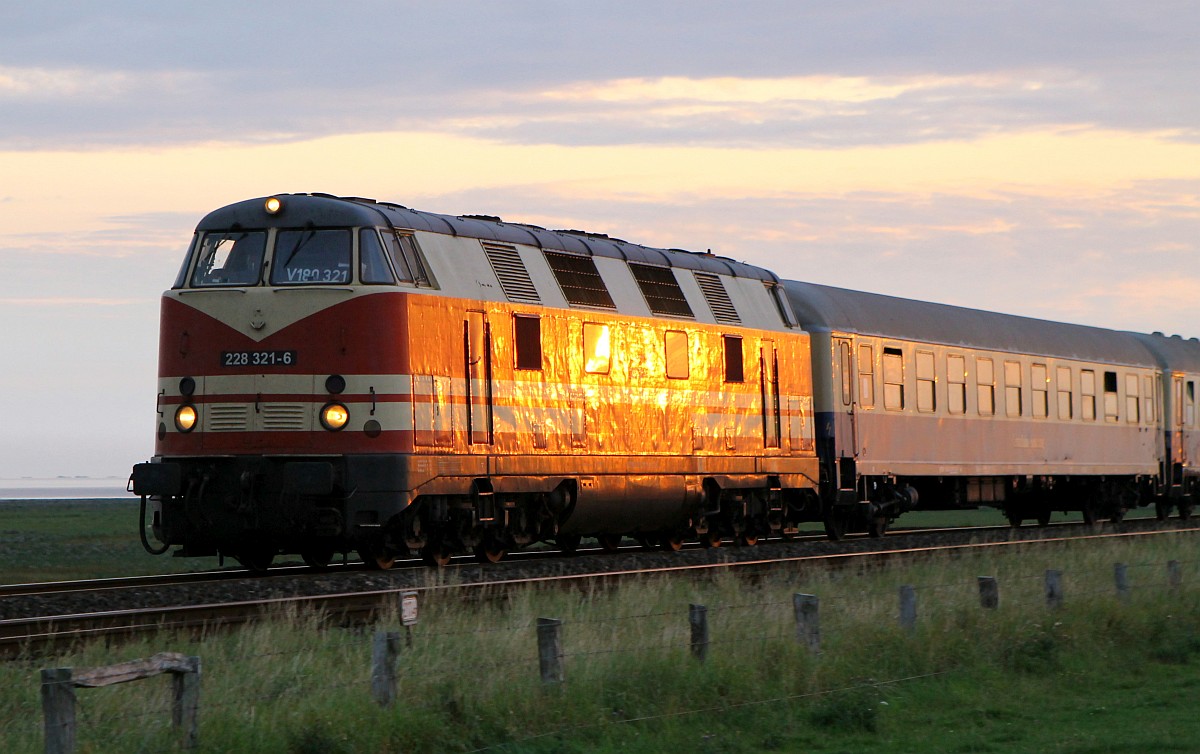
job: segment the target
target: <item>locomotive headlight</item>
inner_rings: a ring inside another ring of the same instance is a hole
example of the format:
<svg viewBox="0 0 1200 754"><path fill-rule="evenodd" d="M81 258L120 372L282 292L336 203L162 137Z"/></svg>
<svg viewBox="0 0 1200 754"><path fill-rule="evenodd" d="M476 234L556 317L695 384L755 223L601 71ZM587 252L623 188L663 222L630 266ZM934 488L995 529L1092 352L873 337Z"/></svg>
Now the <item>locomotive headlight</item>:
<svg viewBox="0 0 1200 754"><path fill-rule="evenodd" d="M349 419L349 412L346 406L340 403L335 402L327 404L321 409L320 416L320 420L322 424L327 430L334 431L342 429L347 423Z"/></svg>
<svg viewBox="0 0 1200 754"><path fill-rule="evenodd" d="M195 426L197 419L197 412L195 407L189 404L184 404L179 407L175 414L175 425L180 432L190 432Z"/></svg>
<svg viewBox="0 0 1200 754"><path fill-rule="evenodd" d="M270 197L264 201L264 208L267 213L271 215L278 214L282 208L281 200L277 197Z"/></svg>

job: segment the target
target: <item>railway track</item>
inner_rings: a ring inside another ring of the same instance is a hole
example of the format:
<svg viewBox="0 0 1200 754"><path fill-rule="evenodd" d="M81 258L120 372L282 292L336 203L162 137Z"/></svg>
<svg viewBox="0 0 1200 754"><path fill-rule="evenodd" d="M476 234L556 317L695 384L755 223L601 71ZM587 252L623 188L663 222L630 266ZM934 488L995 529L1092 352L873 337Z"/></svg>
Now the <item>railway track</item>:
<svg viewBox="0 0 1200 754"><path fill-rule="evenodd" d="M0 656L11 657L26 653L40 653L92 638L131 636L164 630L211 629L245 624L284 607L320 610L337 621L360 622L396 605L399 592L416 590L423 600L451 594L457 599L473 599L518 587L543 584L616 583L629 579L672 574L705 574L724 569L750 575L821 562L826 565L877 562L949 552L1039 546L1064 542L1195 534L1200 526L1163 524L1149 519L1127 522L1122 528L1080 535L1081 523L1020 531L1005 526L944 530L899 529L884 539L857 539L857 548L847 552L844 541L835 550L821 543L779 542L752 547L733 548L685 553L647 553L635 546L605 558L539 558L547 563L592 565L574 570L551 567L534 574L519 561L486 567L460 561L439 572L415 565L392 572L372 572L354 566L316 573L304 567L274 568L268 577L233 571L48 584L51 590L18 592L25 584L0 589L0 604L22 596L52 607L54 597L109 602L121 594L145 601L151 590L168 592L167 600L118 608L41 613L0 619ZM306 592L293 588L297 584L323 580L327 581ZM203 584L201 592L179 594L179 590ZM1066 530L1071 536L1058 536L1046 529ZM231 591L207 591L215 583ZM293 580L293 587L278 588L288 578ZM986 533L993 537L975 541Z"/></svg>

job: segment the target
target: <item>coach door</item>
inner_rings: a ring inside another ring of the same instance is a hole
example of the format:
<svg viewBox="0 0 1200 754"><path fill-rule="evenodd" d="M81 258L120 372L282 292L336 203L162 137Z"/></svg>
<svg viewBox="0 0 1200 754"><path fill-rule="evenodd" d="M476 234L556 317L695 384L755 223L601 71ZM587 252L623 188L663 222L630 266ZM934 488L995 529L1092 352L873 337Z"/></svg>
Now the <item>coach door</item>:
<svg viewBox="0 0 1200 754"><path fill-rule="evenodd" d="M849 454L858 457L858 425L857 404L854 393L855 383L855 365L853 340L846 338L836 338L834 342L834 354L836 379L834 400L835 430L836 442L839 455Z"/></svg>
<svg viewBox="0 0 1200 754"><path fill-rule="evenodd" d="M468 417L469 442L473 445L492 444L494 439L491 341L490 326L483 312L470 311L464 324L464 356L466 364L466 402Z"/></svg>

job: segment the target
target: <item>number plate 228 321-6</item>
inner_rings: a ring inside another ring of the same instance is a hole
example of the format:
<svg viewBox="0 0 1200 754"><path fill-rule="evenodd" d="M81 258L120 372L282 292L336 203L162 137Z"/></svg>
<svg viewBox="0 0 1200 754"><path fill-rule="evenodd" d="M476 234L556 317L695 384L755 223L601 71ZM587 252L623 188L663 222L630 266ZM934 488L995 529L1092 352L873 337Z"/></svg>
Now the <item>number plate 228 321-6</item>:
<svg viewBox="0 0 1200 754"><path fill-rule="evenodd" d="M222 351L221 356L221 366L226 367L259 366L295 366L297 362L297 355L295 350L267 350L263 351Z"/></svg>

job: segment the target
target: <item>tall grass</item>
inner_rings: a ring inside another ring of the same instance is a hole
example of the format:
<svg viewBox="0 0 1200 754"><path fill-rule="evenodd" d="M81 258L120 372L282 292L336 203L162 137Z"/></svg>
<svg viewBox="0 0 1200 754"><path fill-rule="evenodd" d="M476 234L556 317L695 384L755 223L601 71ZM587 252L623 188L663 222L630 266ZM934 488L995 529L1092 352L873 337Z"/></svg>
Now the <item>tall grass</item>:
<svg viewBox="0 0 1200 754"><path fill-rule="evenodd" d="M9 752L41 751L41 718L36 667L103 665L167 650L199 655L203 663L200 742L202 751L326 752L455 751L659 751L669 746L706 751L1171 751L1172 741L1199 741L1200 724L1190 710L1200 684L1195 671L1200 652L1200 567L1188 534L1135 543L1077 543L1005 553L932 558L918 564L871 570L804 568L747 581L728 574L701 579L657 578L613 588L519 590L468 603L445 597L423 603L412 646L399 656L399 702L386 710L371 702L369 684L372 633L397 628L398 614L388 614L370 628L339 627L318 614L287 611L232 634L185 636L166 633L122 647L88 644L67 656L0 666L0 738ZM111 688L79 690L80 751L160 751L171 747L169 681L156 679ZM535 623L542 616L563 619L566 683L547 687L538 678ZM791 596L801 591L821 598L823 652L816 657L796 640ZM690 657L688 604L707 605L712 641L705 664ZM916 629L905 633L897 624L899 585L916 585L920 612ZM1065 607L1046 608L1041 580L1048 567L1065 572ZM997 576L1002 587L999 610L980 609L975 576ZM1115 599L1114 562L1128 563L1134 592L1128 604ZM1186 587L1177 593L1166 589L1166 561L1183 561Z"/></svg>

